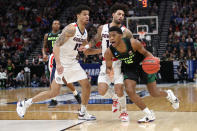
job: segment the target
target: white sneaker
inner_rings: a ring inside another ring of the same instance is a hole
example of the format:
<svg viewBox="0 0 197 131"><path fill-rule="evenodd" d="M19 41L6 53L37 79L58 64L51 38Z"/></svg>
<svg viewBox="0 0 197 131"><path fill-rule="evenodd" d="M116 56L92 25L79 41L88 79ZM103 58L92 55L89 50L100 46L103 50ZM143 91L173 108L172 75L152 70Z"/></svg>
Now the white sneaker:
<svg viewBox="0 0 197 131"><path fill-rule="evenodd" d="M78 119L81 120L85 120L89 121L96 120L96 117L87 113L87 111L83 113L84 112L79 111Z"/></svg>
<svg viewBox="0 0 197 131"><path fill-rule="evenodd" d="M127 112L122 112L119 117L120 118L122 122L128 122L129 121L129 117Z"/></svg>
<svg viewBox="0 0 197 131"><path fill-rule="evenodd" d="M118 99L113 99L112 110L113 113L117 112L119 110L120 106L119 101L118 103Z"/></svg>
<svg viewBox="0 0 197 131"><path fill-rule="evenodd" d="M16 110L19 117L20 115L21 119L22 117L23 119L26 112L26 109L30 106L26 104L26 100L21 101L17 102L17 106Z"/></svg>
<svg viewBox="0 0 197 131"><path fill-rule="evenodd" d="M176 97L172 91L173 90L168 90L166 91L168 95L167 98L171 103L173 108L176 109L180 108L179 107L179 101L177 97Z"/></svg>
<svg viewBox="0 0 197 131"><path fill-rule="evenodd" d="M155 120L155 116L153 111L151 111L151 114L146 114L142 119L138 120L138 123L144 123L153 122Z"/></svg>

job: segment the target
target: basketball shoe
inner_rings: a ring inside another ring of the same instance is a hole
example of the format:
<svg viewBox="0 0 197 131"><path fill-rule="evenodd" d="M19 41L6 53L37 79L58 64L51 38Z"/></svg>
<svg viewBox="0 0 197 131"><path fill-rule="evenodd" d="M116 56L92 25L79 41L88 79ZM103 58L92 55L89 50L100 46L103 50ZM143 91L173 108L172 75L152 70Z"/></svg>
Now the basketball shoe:
<svg viewBox="0 0 197 131"><path fill-rule="evenodd" d="M171 103L173 108L176 109L180 108L179 107L179 101L177 97L176 97L172 91L173 90L168 90L166 91L168 95L167 98Z"/></svg>
<svg viewBox="0 0 197 131"><path fill-rule="evenodd" d="M96 120L96 117L92 115L88 114L88 112L87 111L83 112L79 111L78 119L81 120L85 120L89 121Z"/></svg>
<svg viewBox="0 0 197 131"><path fill-rule="evenodd" d="M52 99L50 102L49 106L48 107L48 108L52 108L56 107L58 103L57 100Z"/></svg>
<svg viewBox="0 0 197 131"><path fill-rule="evenodd" d="M152 112L150 114L146 114L142 119L138 120L138 123L144 123L153 122L155 119L155 115L153 111L149 111Z"/></svg>
<svg viewBox="0 0 197 131"><path fill-rule="evenodd" d="M128 122L129 121L129 117L127 112L122 112L119 117L120 118L122 122Z"/></svg>
<svg viewBox="0 0 197 131"><path fill-rule="evenodd" d="M114 113L118 111L120 107L120 102L119 104L118 99L111 99L113 100L112 109L113 114Z"/></svg>
<svg viewBox="0 0 197 131"><path fill-rule="evenodd" d="M26 114L26 109L31 105L27 104L26 100L27 102L26 98L25 100L17 102L17 106L16 110L19 117L24 118L25 112Z"/></svg>

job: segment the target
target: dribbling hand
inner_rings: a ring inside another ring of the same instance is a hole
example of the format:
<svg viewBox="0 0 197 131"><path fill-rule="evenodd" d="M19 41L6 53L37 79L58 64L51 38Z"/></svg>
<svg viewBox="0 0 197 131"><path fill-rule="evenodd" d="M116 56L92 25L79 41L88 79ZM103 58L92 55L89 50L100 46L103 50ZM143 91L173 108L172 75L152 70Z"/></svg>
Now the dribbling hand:
<svg viewBox="0 0 197 131"><path fill-rule="evenodd" d="M56 65L57 71L60 76L63 72L64 70L64 69L62 65L60 64L61 65Z"/></svg>

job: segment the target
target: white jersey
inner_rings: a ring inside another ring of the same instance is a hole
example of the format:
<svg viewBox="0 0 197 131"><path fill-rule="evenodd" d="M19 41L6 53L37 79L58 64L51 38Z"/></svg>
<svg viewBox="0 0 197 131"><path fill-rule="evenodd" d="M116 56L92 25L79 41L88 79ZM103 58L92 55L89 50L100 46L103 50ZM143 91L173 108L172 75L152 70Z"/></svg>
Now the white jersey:
<svg viewBox="0 0 197 131"><path fill-rule="evenodd" d="M66 66L72 64L73 62L75 63L77 62L76 57L78 53L77 48L86 40L88 35L86 29L82 35L82 33L79 28L77 24L75 23L71 23L76 27L76 31L74 36L69 38L61 47L60 45L60 61L62 65L62 66Z"/></svg>
<svg viewBox="0 0 197 131"><path fill-rule="evenodd" d="M111 44L109 41L109 28L110 24L107 24L103 25L103 26L101 34L102 40L102 46L101 44L102 48L102 55L104 58L104 54L106 50ZM119 27L121 28L121 29L123 33L126 28L125 26L124 26Z"/></svg>

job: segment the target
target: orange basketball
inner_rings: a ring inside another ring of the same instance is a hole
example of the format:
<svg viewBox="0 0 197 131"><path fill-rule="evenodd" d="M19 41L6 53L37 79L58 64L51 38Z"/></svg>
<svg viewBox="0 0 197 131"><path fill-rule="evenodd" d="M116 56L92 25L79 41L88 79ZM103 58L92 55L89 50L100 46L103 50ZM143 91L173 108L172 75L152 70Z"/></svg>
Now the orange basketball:
<svg viewBox="0 0 197 131"><path fill-rule="evenodd" d="M148 74L152 74L157 73L160 69L160 60L156 57L147 57L143 60L142 65L142 67L145 73L146 72Z"/></svg>

